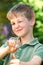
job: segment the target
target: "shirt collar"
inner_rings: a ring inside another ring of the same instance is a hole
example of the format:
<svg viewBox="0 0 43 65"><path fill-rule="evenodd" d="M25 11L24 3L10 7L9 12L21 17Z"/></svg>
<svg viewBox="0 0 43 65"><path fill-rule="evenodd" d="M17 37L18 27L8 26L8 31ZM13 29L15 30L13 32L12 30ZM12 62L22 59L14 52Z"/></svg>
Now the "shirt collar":
<svg viewBox="0 0 43 65"><path fill-rule="evenodd" d="M34 38L33 40L24 44L24 45L27 44L25 45L29 44L27 45L33 45L31 46L38 44L39 43L38 38ZM20 39L19 37L18 39Z"/></svg>
<svg viewBox="0 0 43 65"><path fill-rule="evenodd" d="M34 38L33 40L27 43L27 44L31 45L35 45L39 43L38 38Z"/></svg>

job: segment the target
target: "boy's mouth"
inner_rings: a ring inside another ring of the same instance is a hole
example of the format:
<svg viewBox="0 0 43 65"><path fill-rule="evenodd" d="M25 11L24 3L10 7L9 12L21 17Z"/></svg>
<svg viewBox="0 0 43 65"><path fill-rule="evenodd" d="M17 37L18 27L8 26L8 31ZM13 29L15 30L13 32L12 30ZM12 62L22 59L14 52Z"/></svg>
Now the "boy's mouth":
<svg viewBox="0 0 43 65"><path fill-rule="evenodd" d="M18 32L22 30L21 28L19 29L17 29L16 32Z"/></svg>

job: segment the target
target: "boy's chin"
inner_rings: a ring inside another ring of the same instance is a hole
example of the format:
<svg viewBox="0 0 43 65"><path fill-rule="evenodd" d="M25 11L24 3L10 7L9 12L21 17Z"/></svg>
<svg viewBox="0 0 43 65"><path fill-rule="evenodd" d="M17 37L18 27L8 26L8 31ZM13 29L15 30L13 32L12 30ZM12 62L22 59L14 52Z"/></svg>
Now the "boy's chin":
<svg viewBox="0 0 43 65"><path fill-rule="evenodd" d="M24 37L27 33L23 32L21 33L16 33L16 36L20 37Z"/></svg>
<svg viewBox="0 0 43 65"><path fill-rule="evenodd" d="M21 35L16 35L19 37L24 37L24 34L19 34Z"/></svg>
<svg viewBox="0 0 43 65"><path fill-rule="evenodd" d="M22 37L22 35L17 35L18 37Z"/></svg>

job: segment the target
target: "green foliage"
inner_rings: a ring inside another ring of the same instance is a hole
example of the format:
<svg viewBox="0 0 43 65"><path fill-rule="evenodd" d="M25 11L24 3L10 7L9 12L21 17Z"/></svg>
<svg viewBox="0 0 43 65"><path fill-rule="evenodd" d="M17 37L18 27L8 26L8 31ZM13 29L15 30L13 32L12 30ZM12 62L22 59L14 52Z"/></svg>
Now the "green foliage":
<svg viewBox="0 0 43 65"><path fill-rule="evenodd" d="M7 19L6 16L7 13L10 8L15 5L19 3L23 3L26 4L31 5L35 12L36 22L34 30L34 35L36 38L37 36L39 40L42 44L43 42L43 0L1 0L0 3L0 23L4 23L2 24L8 23L9 24ZM4 36L2 36L4 35L0 36L0 39L3 40Z"/></svg>
<svg viewBox="0 0 43 65"><path fill-rule="evenodd" d="M4 60L2 59L0 59L0 65L3 65Z"/></svg>

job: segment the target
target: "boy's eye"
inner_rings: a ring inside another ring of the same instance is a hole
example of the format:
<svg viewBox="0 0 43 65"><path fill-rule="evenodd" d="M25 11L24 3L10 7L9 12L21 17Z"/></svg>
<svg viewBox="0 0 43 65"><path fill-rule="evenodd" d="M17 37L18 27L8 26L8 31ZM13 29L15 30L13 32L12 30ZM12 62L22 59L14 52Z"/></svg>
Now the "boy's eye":
<svg viewBox="0 0 43 65"><path fill-rule="evenodd" d="M22 22L23 21L18 21L18 23Z"/></svg>
<svg viewBox="0 0 43 65"><path fill-rule="evenodd" d="M11 25L15 25L15 23L11 23Z"/></svg>

